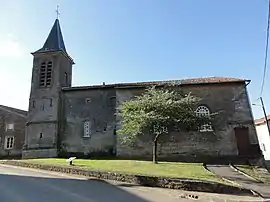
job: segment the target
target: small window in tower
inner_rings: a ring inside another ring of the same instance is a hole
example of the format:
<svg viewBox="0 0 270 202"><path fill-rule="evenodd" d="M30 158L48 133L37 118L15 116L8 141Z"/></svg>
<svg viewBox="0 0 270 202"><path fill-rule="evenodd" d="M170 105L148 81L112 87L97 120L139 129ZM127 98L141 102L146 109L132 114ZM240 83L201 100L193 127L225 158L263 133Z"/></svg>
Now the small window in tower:
<svg viewBox="0 0 270 202"><path fill-rule="evenodd" d="M52 107L52 104L53 100L51 98L50 100L50 107Z"/></svg>
<svg viewBox="0 0 270 202"><path fill-rule="evenodd" d="M32 101L32 108L35 108L35 101Z"/></svg>
<svg viewBox="0 0 270 202"><path fill-rule="evenodd" d="M42 101L41 110L44 110L45 108L45 104L43 104L47 102L43 99Z"/></svg>
<svg viewBox="0 0 270 202"><path fill-rule="evenodd" d="M41 132L40 135L40 139L42 139L43 134Z"/></svg>
<svg viewBox="0 0 270 202"><path fill-rule="evenodd" d="M91 103L91 98L85 98L85 103L87 104Z"/></svg>
<svg viewBox="0 0 270 202"><path fill-rule="evenodd" d="M68 85L68 76L66 71L65 74L65 84Z"/></svg>

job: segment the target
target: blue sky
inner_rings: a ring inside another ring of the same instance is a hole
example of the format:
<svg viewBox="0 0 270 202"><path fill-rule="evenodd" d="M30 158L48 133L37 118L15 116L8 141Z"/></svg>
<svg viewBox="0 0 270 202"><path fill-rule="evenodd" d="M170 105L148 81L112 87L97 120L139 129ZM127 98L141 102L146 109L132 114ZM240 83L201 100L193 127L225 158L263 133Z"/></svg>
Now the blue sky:
<svg viewBox="0 0 270 202"><path fill-rule="evenodd" d="M73 85L85 85L106 83L172 79L178 79L190 77L219 76L237 77L251 79L252 81L248 88L250 95L250 100L253 104L259 96L263 69L265 37L267 18L267 0L226 0L220 1L212 0L94 0L67 1L63 0L0 0L0 89L1 93L0 104L27 109L29 96L32 64L32 52L42 47L56 17L55 9L58 3L60 7L60 22L67 50L74 59L76 63L73 70ZM268 70L263 96L266 108L270 110L269 80L270 75ZM254 108L254 117L262 117L261 106Z"/></svg>

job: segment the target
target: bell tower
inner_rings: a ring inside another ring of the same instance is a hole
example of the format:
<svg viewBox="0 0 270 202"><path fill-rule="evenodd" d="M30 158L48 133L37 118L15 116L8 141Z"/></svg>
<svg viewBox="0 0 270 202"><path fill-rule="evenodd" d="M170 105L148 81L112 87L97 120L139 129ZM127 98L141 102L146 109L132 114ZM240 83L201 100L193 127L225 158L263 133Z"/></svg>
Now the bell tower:
<svg viewBox="0 0 270 202"><path fill-rule="evenodd" d="M58 141L60 122L59 123L61 108L61 89L64 87L71 87L72 79L72 66L74 63L72 58L68 54L66 50L60 26L59 19L57 18L54 23L48 36L42 48L32 53L33 57L33 62L31 86L27 122L26 127L25 142L23 150L23 158L54 157L58 156Z"/></svg>

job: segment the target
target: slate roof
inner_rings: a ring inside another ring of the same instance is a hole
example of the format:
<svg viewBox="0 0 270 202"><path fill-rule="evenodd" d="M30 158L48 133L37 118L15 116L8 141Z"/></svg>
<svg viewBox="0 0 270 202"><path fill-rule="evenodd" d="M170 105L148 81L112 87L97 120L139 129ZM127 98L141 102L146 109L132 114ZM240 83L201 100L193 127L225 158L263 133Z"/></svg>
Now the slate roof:
<svg viewBox="0 0 270 202"><path fill-rule="evenodd" d="M17 116L26 117L27 115L27 111L15 108L9 107L8 106L0 105L0 110L1 110L11 113L19 115Z"/></svg>
<svg viewBox="0 0 270 202"><path fill-rule="evenodd" d="M66 87L61 89L65 91L72 90L84 90L98 88L119 88L140 87L144 87L152 85L156 85L161 86L167 84L171 84L173 83L177 85L196 85L211 84L215 84L224 83L222 84L229 83L241 83L250 82L250 80L243 79L239 78L223 77L203 77L199 78L193 78L177 80L154 81L143 82L123 83L110 84L98 85L84 86Z"/></svg>
<svg viewBox="0 0 270 202"><path fill-rule="evenodd" d="M50 51L62 51L66 53L67 53L66 50L64 42L63 37L60 26L59 20L57 19L56 19L52 28L42 48L36 51L35 53Z"/></svg>

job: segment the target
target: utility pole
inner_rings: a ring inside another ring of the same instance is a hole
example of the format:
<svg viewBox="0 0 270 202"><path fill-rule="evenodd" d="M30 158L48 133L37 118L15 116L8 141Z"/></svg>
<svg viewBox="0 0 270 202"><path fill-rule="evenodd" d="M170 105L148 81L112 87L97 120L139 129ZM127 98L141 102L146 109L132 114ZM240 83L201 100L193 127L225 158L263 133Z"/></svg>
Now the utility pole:
<svg viewBox="0 0 270 202"><path fill-rule="evenodd" d="M269 125L267 116L264 104L262 97L260 97L260 99L263 111L266 122L267 127L268 129L269 135L270 137L270 126Z"/></svg>

